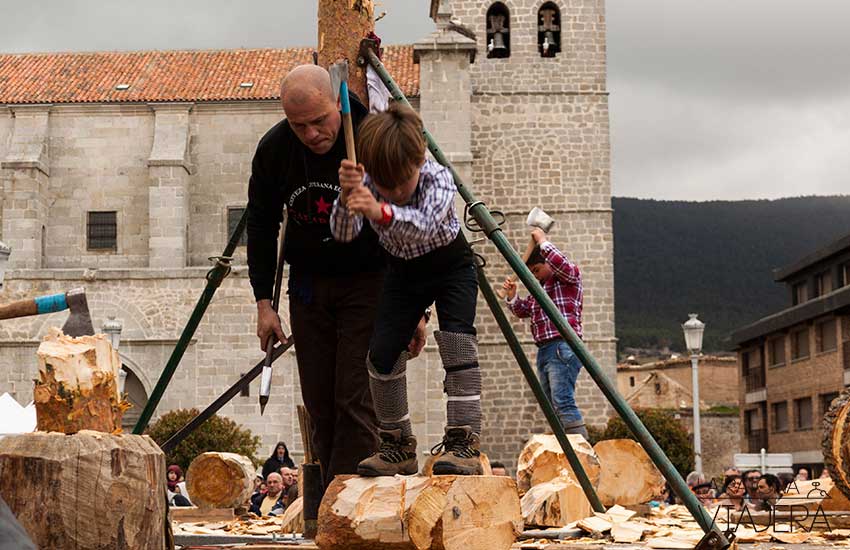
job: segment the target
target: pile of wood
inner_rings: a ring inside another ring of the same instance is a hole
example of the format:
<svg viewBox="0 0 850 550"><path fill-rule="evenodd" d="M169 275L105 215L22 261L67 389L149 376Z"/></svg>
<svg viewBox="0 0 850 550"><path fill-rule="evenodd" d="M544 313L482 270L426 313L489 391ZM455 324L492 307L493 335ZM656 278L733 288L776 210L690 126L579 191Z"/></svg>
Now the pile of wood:
<svg viewBox="0 0 850 550"><path fill-rule="evenodd" d="M319 527L316 542L321 549L374 550L508 550L522 529L518 494L514 481L508 477L494 476L403 476L368 478L353 476L337 476L327 489L319 511Z"/></svg>
<svg viewBox="0 0 850 550"><path fill-rule="evenodd" d="M562 527L591 515L592 509L555 436L538 434L532 437L522 451L518 460L517 483L522 496L521 504L523 519L526 525L542 527ZM636 442L629 440L611 440L599 442L593 447L579 435L570 434L569 439L584 470L603 504L609 506L617 504L625 506L645 503L661 493L665 481L645 452Z"/></svg>

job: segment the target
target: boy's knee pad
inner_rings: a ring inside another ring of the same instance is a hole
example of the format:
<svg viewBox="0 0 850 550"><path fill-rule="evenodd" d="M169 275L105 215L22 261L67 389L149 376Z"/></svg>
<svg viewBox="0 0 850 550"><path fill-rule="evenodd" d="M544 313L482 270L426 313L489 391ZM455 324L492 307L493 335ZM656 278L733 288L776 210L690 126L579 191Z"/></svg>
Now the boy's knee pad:
<svg viewBox="0 0 850 550"><path fill-rule="evenodd" d="M370 388L377 418L382 429L388 430L400 428L404 437L412 434L408 409L406 382L406 366L408 358L408 352L404 351L399 356L389 373L380 373L375 367L370 358L367 358L367 368Z"/></svg>

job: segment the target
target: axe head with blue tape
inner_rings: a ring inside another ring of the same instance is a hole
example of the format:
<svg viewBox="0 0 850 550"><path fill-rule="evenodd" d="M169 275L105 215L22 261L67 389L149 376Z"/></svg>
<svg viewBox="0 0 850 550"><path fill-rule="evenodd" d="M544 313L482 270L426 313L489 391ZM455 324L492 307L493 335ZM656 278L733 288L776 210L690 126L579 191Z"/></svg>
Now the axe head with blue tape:
<svg viewBox="0 0 850 550"><path fill-rule="evenodd" d="M334 99L340 101L341 105L341 113L346 114L351 113L348 89L349 68L348 61L343 59L331 65L328 70L330 76L332 89L334 94Z"/></svg>
<svg viewBox="0 0 850 550"><path fill-rule="evenodd" d="M74 337L94 334L94 330L84 288L78 288L64 293L54 294L23 300L0 306L0 320L57 312L68 309L71 313L62 328L63 333Z"/></svg>

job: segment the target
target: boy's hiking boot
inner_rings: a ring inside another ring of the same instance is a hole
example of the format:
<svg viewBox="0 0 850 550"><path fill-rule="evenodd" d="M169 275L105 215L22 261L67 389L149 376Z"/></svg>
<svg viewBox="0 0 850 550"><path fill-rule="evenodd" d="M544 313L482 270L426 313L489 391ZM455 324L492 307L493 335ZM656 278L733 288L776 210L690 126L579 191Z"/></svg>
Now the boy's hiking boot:
<svg viewBox="0 0 850 550"><path fill-rule="evenodd" d="M402 437L400 428L392 430L379 430L381 441L379 449L376 453L360 462L357 468L357 473L362 476L370 477L402 475L412 475L418 473L418 464L416 456L416 448L417 444L415 436Z"/></svg>
<svg viewBox="0 0 850 550"><path fill-rule="evenodd" d="M438 454L441 450L445 453L433 463L433 475L483 475L483 470L481 465L478 435L474 434L469 426L446 426L444 440L432 449L432 454Z"/></svg>

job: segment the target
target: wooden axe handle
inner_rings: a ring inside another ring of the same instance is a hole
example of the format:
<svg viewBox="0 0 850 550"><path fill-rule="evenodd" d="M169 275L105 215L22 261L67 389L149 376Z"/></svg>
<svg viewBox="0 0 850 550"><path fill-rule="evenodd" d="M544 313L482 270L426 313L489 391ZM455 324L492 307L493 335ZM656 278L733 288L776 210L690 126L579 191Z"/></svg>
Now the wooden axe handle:
<svg viewBox="0 0 850 550"><path fill-rule="evenodd" d="M523 263L527 262L534 250L537 245L533 238L531 238L528 244L525 252L523 256ZM500 298L504 299L506 295L506 291L502 288L499 288L495 291ZM514 281L516 280L516 274L509 275L509 280Z"/></svg>
<svg viewBox="0 0 850 550"><path fill-rule="evenodd" d="M14 302L0 306L0 319L10 319L34 315L38 314L38 309L34 299L27 299Z"/></svg>
<svg viewBox="0 0 850 550"><path fill-rule="evenodd" d="M348 159L357 164L355 142L353 127L352 118L350 113L344 113L342 116L347 155Z"/></svg>

